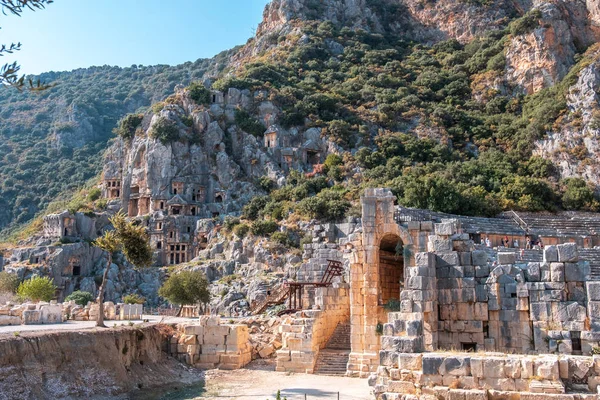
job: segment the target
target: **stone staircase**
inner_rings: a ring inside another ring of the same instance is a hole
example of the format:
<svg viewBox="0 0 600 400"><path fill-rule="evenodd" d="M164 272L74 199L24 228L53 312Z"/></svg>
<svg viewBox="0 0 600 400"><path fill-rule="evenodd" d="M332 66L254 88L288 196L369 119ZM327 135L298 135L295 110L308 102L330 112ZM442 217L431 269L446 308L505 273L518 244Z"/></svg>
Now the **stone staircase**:
<svg viewBox="0 0 600 400"><path fill-rule="evenodd" d="M350 323L340 323L337 327L327 343L325 348L320 350L315 367L315 374L342 376L346 373L349 356L351 350L350 339Z"/></svg>
<svg viewBox="0 0 600 400"><path fill-rule="evenodd" d="M600 249L595 248L593 249L579 249L579 255L581 260L590 261L590 279L596 281L600 280Z"/></svg>

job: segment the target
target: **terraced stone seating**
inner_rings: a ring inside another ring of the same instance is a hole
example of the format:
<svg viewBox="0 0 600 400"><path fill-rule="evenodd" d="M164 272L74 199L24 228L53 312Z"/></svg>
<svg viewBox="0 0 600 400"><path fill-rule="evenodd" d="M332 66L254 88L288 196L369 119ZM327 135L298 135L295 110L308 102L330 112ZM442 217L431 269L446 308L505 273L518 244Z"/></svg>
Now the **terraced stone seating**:
<svg viewBox="0 0 600 400"><path fill-rule="evenodd" d="M591 280L600 280L600 249L595 248L593 249L585 249L579 248L579 255L581 259L590 262L590 276Z"/></svg>
<svg viewBox="0 0 600 400"><path fill-rule="evenodd" d="M524 236L526 233L515 220L507 216L496 218L472 217L442 213L426 210L397 207L395 215L396 221L401 223L411 221L426 221L441 222L442 219L459 219L463 232L472 234L487 233L504 234L518 236Z"/></svg>
<svg viewBox="0 0 600 400"><path fill-rule="evenodd" d="M570 213L550 214L528 213L518 213L518 215L527 225L531 233L536 235L558 237L563 236L567 236L571 237L576 236L595 236L600 234L600 215L592 213Z"/></svg>

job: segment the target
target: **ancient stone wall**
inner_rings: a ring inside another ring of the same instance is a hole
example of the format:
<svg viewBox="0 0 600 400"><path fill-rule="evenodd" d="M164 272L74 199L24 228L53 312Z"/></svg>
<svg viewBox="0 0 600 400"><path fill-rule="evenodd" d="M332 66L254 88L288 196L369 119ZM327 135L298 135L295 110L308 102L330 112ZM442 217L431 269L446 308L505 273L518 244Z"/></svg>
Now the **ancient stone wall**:
<svg viewBox="0 0 600 400"><path fill-rule="evenodd" d="M597 399L600 380L600 356L512 355L497 353L436 353L410 354L391 351L381 351L381 365L377 374L371 377L370 384L374 386L377 399L393 400L406 399L438 400L443 399L477 400L498 399L533 400L576 400Z"/></svg>
<svg viewBox="0 0 600 400"><path fill-rule="evenodd" d="M334 283L333 287L322 287L315 290L316 296L315 300L317 309L300 311L286 318L281 324L282 340L282 348L277 351L277 371L308 373L313 373L319 351L323 348L339 323L346 323L349 318L349 309L348 284Z"/></svg>
<svg viewBox="0 0 600 400"><path fill-rule="evenodd" d="M169 349L170 353L183 362L196 367L206 369L238 369L243 367L251 361L251 349L248 326L239 324L221 324L220 318L215 316L201 316L198 322L181 324L177 325L178 333L171 338Z"/></svg>

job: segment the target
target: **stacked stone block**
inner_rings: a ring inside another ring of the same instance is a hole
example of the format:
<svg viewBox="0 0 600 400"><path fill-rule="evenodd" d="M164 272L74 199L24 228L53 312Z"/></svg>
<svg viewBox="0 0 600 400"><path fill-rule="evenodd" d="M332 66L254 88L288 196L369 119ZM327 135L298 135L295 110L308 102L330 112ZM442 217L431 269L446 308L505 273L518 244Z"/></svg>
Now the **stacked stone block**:
<svg viewBox="0 0 600 400"><path fill-rule="evenodd" d="M197 324L178 324L178 334L172 337L169 352L181 361L193 366L204 369L212 369L216 368L229 370L242 368L251 361L251 348L248 327L244 325L227 324L221 325L219 317L212 316L210 317L202 316Z"/></svg>
<svg viewBox="0 0 600 400"><path fill-rule="evenodd" d="M18 305L8 303L0 307L0 326L5 325L25 325L42 324L63 323L63 310L62 305L53 301L49 303L44 302L36 303L26 303Z"/></svg>
<svg viewBox="0 0 600 400"><path fill-rule="evenodd" d="M315 310L309 310L301 311L287 317L281 325L282 341L282 348L277 351L277 371L309 373L313 373L319 351L325 346L338 324L347 322L349 318L349 298L348 294L349 284L334 283L332 287L323 287L315 289Z"/></svg>
<svg viewBox="0 0 600 400"><path fill-rule="evenodd" d="M507 355L499 353L481 354L459 353L455 354L441 353L410 354L402 353L390 354L386 353L381 359L381 365L377 373L371 376L369 383L373 386L378 399L392 400L408 398L401 396L411 395L410 399L459 399L463 400L472 399L551 400L586 400L597 399L600 379L600 356L591 357L542 355L541 356ZM567 389L575 391L579 394L565 394Z"/></svg>

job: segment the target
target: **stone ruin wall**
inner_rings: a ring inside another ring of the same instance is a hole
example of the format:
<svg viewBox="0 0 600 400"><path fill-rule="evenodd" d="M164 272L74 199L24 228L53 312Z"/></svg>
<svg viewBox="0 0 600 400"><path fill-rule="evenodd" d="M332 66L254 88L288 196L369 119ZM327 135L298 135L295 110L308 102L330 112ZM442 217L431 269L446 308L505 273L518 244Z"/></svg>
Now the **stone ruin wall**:
<svg viewBox="0 0 600 400"><path fill-rule="evenodd" d="M94 303L90 302L85 306L76 305L74 301L62 303L53 302L46 302L15 304L8 302L4 305L0 305L0 326L11 325L27 325L50 324L62 323L69 320L80 321L93 321L97 319L98 313L98 305ZM120 320L124 321L141 320L143 311L143 305L139 304L126 304L122 303L104 302L104 315L106 320Z"/></svg>
<svg viewBox="0 0 600 400"><path fill-rule="evenodd" d="M589 261L580 259L577 245L571 243L545 247L543 262L524 262L513 252L499 252L476 244L462 231L458 220L445 220L441 223L410 221L400 225L394 221L393 195L384 189L370 189L362 197L363 211L362 223L339 238L332 227L322 226L313 233L313 243L305 248L305 280L316 280L325 270L325 259L342 257L348 270L352 352L347 367L347 375L369 377L383 400L426 395L425 386L437 387L436 398L488 398L494 391L513 390L509 397L489 397L501 399L518 398L516 392L539 393L548 396L570 390L572 381L580 385L579 389L595 393L597 384L596 360L588 356L594 347L600 345L600 282L591 281ZM487 351L486 357L517 358L524 371L507 376L495 372L489 379L470 372L451 372L405 368L399 361L401 357L436 358L443 360L466 350L478 352L459 354L465 360ZM319 311L312 315L298 313L286 326L288 337L301 336L294 354L284 346L280 353L285 357L278 366L279 370L313 371L316 343L326 342L328 334L316 323ZM381 275L390 269L389 238L402 243L403 283L393 313L381 305L382 293L387 292ZM403 391L403 381L413 385L411 391ZM536 367L538 360L529 354L546 354L539 359L540 367ZM469 389L469 395L459 389ZM530 367L538 372L529 373Z"/></svg>
<svg viewBox="0 0 600 400"><path fill-rule="evenodd" d="M186 364L199 368L208 369L216 368L229 370L242 368L252 360L252 354L248 326L241 324L221 324L219 316L201 316L197 322L191 324L187 323L178 325L175 334L171 336L167 352Z"/></svg>
<svg viewBox="0 0 600 400"><path fill-rule="evenodd" d="M377 375L373 375L369 383L373 385L377 399L394 400L561 400L598 400L598 386L600 382L600 356L586 357L582 356L532 355L520 355L496 353L390 353L382 351L381 363Z"/></svg>
<svg viewBox="0 0 600 400"><path fill-rule="evenodd" d="M458 220L444 220L428 232L426 251L408 253L423 246L405 247L404 282L397 310L389 313L383 324L377 368L371 376L378 398L385 399L497 399L547 399L554 393L562 399L597 398L599 360L589 356L600 340L600 308L597 302L600 282L590 280L590 263L580 259L576 243L545 247L543 262L522 262L514 252L499 253L491 249L476 245L461 230ZM365 200L375 209L368 213L374 216L374 228L367 237L369 225L363 223L363 239L355 242L356 254L365 261L352 266L351 290L371 290L373 296L380 288L371 289L369 282L377 283L373 266L379 264L377 243L390 233L401 234L390 222L391 199L386 199L386 192L375 191L363 197L363 221L365 217ZM363 352L367 354L372 347L364 347L365 339L373 347L376 331L366 332L363 324ZM468 364L478 355L485 360L499 358L495 364ZM353 351L361 349L356 344L354 308L351 316ZM364 355L356 354L356 359L362 362L359 372L362 376L368 366ZM423 223L411 222L409 231L417 231ZM570 390L580 390L588 395L560 394ZM352 364L352 354L347 373L355 374ZM423 237L411 232L408 238ZM479 352L456 354L468 350ZM528 356L549 353L556 355ZM451 352L427 353L441 350Z"/></svg>
<svg viewBox="0 0 600 400"><path fill-rule="evenodd" d="M347 323L349 319L349 299L348 295L349 285L344 283L334 283L332 287L320 287L315 290L315 309L300 311L285 318L280 328L282 333L282 348L276 352L277 360L276 371L306 373L313 373L319 351L324 347L339 323Z"/></svg>

